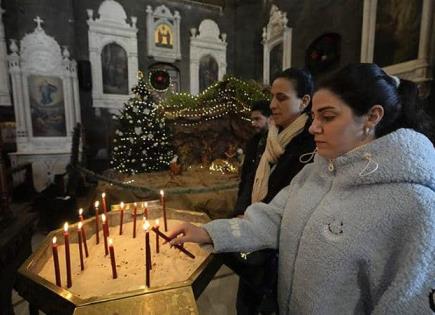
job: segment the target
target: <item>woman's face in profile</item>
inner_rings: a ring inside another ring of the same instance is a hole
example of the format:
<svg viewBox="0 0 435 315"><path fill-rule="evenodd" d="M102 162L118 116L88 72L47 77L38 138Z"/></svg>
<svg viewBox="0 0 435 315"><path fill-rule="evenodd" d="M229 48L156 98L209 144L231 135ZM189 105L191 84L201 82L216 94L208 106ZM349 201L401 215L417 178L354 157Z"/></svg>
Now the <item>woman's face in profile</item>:
<svg viewBox="0 0 435 315"><path fill-rule="evenodd" d="M326 89L320 89L313 95L312 110L312 116L313 120L311 125L309 131L314 137L319 155L329 159L334 159L371 140L364 133L365 124L367 120L366 114L360 117L354 115L352 109L340 98L332 92Z"/></svg>
<svg viewBox="0 0 435 315"><path fill-rule="evenodd" d="M273 81L271 90L272 98L270 105L272 113L272 117L276 125L280 127L285 128L291 124L301 113L305 107L301 98L298 97L293 82L285 78L278 78Z"/></svg>

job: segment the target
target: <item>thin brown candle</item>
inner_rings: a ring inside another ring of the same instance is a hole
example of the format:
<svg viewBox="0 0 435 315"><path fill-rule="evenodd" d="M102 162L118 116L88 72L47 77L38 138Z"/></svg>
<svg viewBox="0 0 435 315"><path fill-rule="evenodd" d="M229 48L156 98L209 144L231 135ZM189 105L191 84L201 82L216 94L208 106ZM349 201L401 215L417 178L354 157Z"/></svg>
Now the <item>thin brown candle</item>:
<svg viewBox="0 0 435 315"><path fill-rule="evenodd" d="M95 229L96 237L96 244L99 244L99 208L99 201L95 201L94 205L95 207L95 215L96 231Z"/></svg>
<svg viewBox="0 0 435 315"><path fill-rule="evenodd" d="M165 232L167 232L168 231L167 224L166 210L165 203L164 191L162 190L160 190L161 200L162 209L163 213L164 227Z"/></svg>
<svg viewBox="0 0 435 315"><path fill-rule="evenodd" d="M89 255L88 250L86 237L85 228L86 227L82 226L81 233L82 231L82 238L85 251L85 256L88 257ZM79 218L83 225L83 223L83 208L80 208L79 211Z"/></svg>
<svg viewBox="0 0 435 315"><path fill-rule="evenodd" d="M113 279L116 279L117 277L116 263L115 259L115 255L114 251L113 242L111 238L110 237L108 241L109 243L109 249L111 262L112 270L112 275Z"/></svg>
<svg viewBox="0 0 435 315"><path fill-rule="evenodd" d="M67 288L69 288L72 286L71 267L70 255L69 238L68 228L68 224L67 221L64 225L64 235L65 255L66 262L67 282Z"/></svg>
<svg viewBox="0 0 435 315"><path fill-rule="evenodd" d="M84 218L83 217L83 208L80 208L79 211L79 218L80 222L83 222Z"/></svg>
<svg viewBox="0 0 435 315"><path fill-rule="evenodd" d="M54 267L55 273L55 277L56 285L60 287L61 287L61 280L59 262L58 254L58 250L57 239L55 235L52 240L52 248Z"/></svg>
<svg viewBox="0 0 435 315"><path fill-rule="evenodd" d="M137 204L135 201L134 205L133 220L133 238L136 238L136 227L137 211Z"/></svg>
<svg viewBox="0 0 435 315"><path fill-rule="evenodd" d="M148 203L146 202L143 203L144 211L143 213L144 217L148 218Z"/></svg>
<svg viewBox="0 0 435 315"><path fill-rule="evenodd" d="M156 233L156 253L159 253L159 235L160 234ZM159 230L159 219L156 219L155 222L155 229L158 230Z"/></svg>
<svg viewBox="0 0 435 315"><path fill-rule="evenodd" d="M120 205L120 224L119 235L122 235L123 229L123 225L124 209L124 202L121 202Z"/></svg>
<svg viewBox="0 0 435 315"><path fill-rule="evenodd" d="M180 245L172 245L176 248L188 256L194 259L195 257L194 255L182 246ZM171 240L168 236L161 232L160 230L156 229L154 227L151 229L167 242L170 242Z"/></svg>
<svg viewBox="0 0 435 315"><path fill-rule="evenodd" d="M80 264L81 270L84 270L83 252L82 243L82 222L79 222L78 225L77 236L78 234L78 242L79 250Z"/></svg>
<svg viewBox="0 0 435 315"><path fill-rule="evenodd" d="M103 192L101 196L102 196L102 205L104 213L105 214L107 215L106 198L105 200L106 194Z"/></svg>
<svg viewBox="0 0 435 315"><path fill-rule="evenodd" d="M103 234L104 243L105 253L106 257L109 254L108 249L107 239L108 235L107 230L108 230L106 218L105 214L102 214L102 218Z"/></svg>
<svg viewBox="0 0 435 315"><path fill-rule="evenodd" d="M148 232L149 225L148 221L144 218L143 228L145 233L145 242L144 246L145 258L146 275L145 276L146 285L149 289L150 287L150 278L151 262L149 248L149 230Z"/></svg>

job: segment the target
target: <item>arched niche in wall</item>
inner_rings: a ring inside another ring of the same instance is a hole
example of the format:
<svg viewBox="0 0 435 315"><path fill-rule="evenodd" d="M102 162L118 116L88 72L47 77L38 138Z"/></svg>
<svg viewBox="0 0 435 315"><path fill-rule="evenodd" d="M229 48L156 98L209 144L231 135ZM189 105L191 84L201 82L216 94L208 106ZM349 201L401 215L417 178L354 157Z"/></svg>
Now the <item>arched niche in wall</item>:
<svg viewBox="0 0 435 315"><path fill-rule="evenodd" d="M430 50L431 32L433 20L434 0L394 1L364 0L361 47L361 62L373 62L379 64L387 73L411 80L419 84L421 94L426 97L429 93L429 82L432 78L430 62Z"/></svg>
<svg viewBox="0 0 435 315"><path fill-rule="evenodd" d="M192 94L198 94L200 88L208 84L217 77L217 80L221 80L226 73L226 48L227 50L226 33L220 33L218 25L213 21L209 19L205 19L200 24L199 31L195 28L191 28L190 57L190 85Z"/></svg>
<svg viewBox="0 0 435 315"><path fill-rule="evenodd" d="M3 23L2 16L5 11L0 6L0 106L10 106L11 102L9 88L9 80L7 66L7 54L5 38L4 27Z"/></svg>
<svg viewBox="0 0 435 315"><path fill-rule="evenodd" d="M165 5L158 6L154 11L149 4L146 9L147 17L147 48L148 55L159 61L171 63L182 58L181 57L180 28L180 15L178 11L175 11L173 15Z"/></svg>
<svg viewBox="0 0 435 315"><path fill-rule="evenodd" d="M35 188L39 191L46 187L53 179L54 174L64 172L70 157L73 129L77 123L81 121L78 84L76 68L76 62L70 59L70 54L66 46L62 51L56 40L52 37L47 35L41 26L42 21L38 16L34 21L38 24L33 32L25 35L18 46L15 40L11 40L10 49L11 53L8 57L9 70L11 77L16 120L17 152L10 154L12 165L30 161L33 165L33 177Z"/></svg>
<svg viewBox="0 0 435 315"><path fill-rule="evenodd" d="M174 93L180 92L180 87L181 81L180 72L178 68L171 64L165 63L155 63L148 68L148 72L150 73L153 71L157 70L161 70L166 71L169 75L170 79L170 83L169 90Z"/></svg>
<svg viewBox="0 0 435 315"><path fill-rule="evenodd" d="M127 16L122 6L117 2L113 0L105 0L100 6L98 10L99 18L93 18L94 13L92 9L87 9L89 30L88 34L89 44L89 56L91 65L93 106L97 108L108 108L112 112L116 112L121 109L132 93L131 89L137 82L138 62L136 17L132 16L129 24L127 21Z"/></svg>
<svg viewBox="0 0 435 315"><path fill-rule="evenodd" d="M267 26L263 28L262 40L263 48L263 80L264 84L269 84L275 72L291 67L291 49L292 29L287 26L288 19L285 12L280 11L276 5L272 5L270 12L269 20Z"/></svg>

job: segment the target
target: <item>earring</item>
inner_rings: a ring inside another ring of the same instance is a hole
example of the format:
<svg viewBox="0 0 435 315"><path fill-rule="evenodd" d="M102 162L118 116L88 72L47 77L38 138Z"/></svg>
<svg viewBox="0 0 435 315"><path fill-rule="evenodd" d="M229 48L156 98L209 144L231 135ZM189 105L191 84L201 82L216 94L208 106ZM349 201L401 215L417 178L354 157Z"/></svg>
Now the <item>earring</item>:
<svg viewBox="0 0 435 315"><path fill-rule="evenodd" d="M370 129L371 128L367 127L365 128L364 129L364 135L367 136L370 134Z"/></svg>

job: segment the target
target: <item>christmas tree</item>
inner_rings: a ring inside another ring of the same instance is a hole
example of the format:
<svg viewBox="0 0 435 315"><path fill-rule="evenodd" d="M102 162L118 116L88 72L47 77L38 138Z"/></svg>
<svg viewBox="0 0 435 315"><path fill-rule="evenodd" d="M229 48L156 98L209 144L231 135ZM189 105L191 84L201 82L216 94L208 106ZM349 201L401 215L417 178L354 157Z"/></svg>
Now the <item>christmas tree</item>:
<svg viewBox="0 0 435 315"><path fill-rule="evenodd" d="M119 122L119 127L116 131L113 143L112 158L111 163L113 168L120 172L130 174L140 173L163 170L168 168L169 163L174 154L169 141L169 130L166 125L162 109L157 106L154 101L150 91L147 87L145 80L141 72L138 73L138 84L132 90L136 96L130 98L121 111L116 117Z"/></svg>

